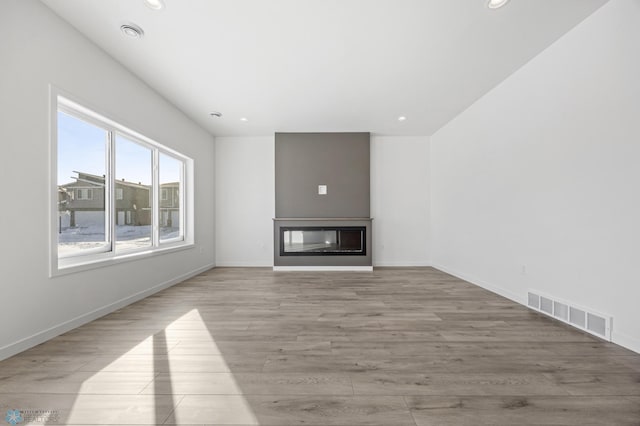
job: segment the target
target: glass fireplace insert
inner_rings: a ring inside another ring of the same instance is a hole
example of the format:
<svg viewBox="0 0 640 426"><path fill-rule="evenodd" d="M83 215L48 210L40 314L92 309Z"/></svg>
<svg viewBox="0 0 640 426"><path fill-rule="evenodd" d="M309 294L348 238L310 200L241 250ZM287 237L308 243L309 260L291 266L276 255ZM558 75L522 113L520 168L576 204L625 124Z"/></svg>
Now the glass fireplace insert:
<svg viewBox="0 0 640 426"><path fill-rule="evenodd" d="M280 227L280 256L325 256L338 255L342 256L347 255L366 256L366 227Z"/></svg>

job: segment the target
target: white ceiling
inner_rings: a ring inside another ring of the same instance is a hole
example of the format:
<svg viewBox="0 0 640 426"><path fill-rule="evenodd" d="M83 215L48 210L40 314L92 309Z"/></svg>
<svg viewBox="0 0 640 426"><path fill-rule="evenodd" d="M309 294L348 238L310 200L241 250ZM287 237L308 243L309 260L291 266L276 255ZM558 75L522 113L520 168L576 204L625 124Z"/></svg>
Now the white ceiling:
<svg viewBox="0 0 640 426"><path fill-rule="evenodd" d="M495 11L485 7L485 0L165 0L166 9L152 12L141 0L41 0L47 5L214 135L266 135L278 132L369 131L376 134L399 135L430 135L601 6L607 0L513 0L503 8ZM130 21L144 28L145 36L141 41L124 37L118 27ZM209 111L220 111L224 116L219 119L210 118ZM408 117L403 123L396 120L400 115Z"/></svg>

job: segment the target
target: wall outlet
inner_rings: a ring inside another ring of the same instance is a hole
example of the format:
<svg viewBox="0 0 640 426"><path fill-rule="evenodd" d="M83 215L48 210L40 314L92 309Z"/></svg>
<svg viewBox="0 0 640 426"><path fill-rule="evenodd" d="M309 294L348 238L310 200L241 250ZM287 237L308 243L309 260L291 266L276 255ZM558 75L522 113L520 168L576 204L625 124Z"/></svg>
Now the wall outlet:
<svg viewBox="0 0 640 426"><path fill-rule="evenodd" d="M527 272L527 267L526 265L522 265L521 268L521 274L525 275Z"/></svg>
<svg viewBox="0 0 640 426"><path fill-rule="evenodd" d="M321 195L327 195L327 185L318 185L318 194Z"/></svg>

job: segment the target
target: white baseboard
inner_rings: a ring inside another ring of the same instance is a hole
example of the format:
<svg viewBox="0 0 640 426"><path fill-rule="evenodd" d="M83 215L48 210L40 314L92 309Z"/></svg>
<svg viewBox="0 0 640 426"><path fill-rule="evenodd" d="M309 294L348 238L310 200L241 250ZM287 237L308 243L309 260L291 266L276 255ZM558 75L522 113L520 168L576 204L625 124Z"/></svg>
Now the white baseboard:
<svg viewBox="0 0 640 426"><path fill-rule="evenodd" d="M245 267L249 268L260 267L273 267L273 261L231 261L218 260L216 263L216 267Z"/></svg>
<svg viewBox="0 0 640 426"><path fill-rule="evenodd" d="M173 278L157 285L87 313L79 316L15 342L4 346L0 348L0 361L10 357L76 328L115 311L183 281L208 270L214 267L214 264L209 264L202 267Z"/></svg>
<svg viewBox="0 0 640 426"><path fill-rule="evenodd" d="M436 263L432 263L432 267L478 286L494 293L526 306L526 294L518 295L506 289L494 285L470 275L466 274Z"/></svg>
<svg viewBox="0 0 640 426"><path fill-rule="evenodd" d="M374 261L374 267L428 267L432 266L430 262L422 261Z"/></svg>
<svg viewBox="0 0 640 426"><path fill-rule="evenodd" d="M611 337L612 342L623 347L639 354L640 354L640 340L638 339L619 332L616 332L614 327Z"/></svg>
<svg viewBox="0 0 640 426"><path fill-rule="evenodd" d="M314 271L318 272L337 271L369 272L373 272L373 266L274 266L273 270L278 272L283 271L307 271L311 272Z"/></svg>

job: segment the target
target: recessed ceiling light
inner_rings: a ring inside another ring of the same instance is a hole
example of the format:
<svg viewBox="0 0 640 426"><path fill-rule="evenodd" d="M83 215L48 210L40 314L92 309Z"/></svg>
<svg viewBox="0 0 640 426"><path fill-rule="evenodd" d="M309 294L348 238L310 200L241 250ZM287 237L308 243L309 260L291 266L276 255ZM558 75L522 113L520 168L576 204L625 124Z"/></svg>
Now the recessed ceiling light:
<svg viewBox="0 0 640 426"><path fill-rule="evenodd" d="M222 117L222 113L215 111L211 112L210 111L210 116L218 118L221 118Z"/></svg>
<svg viewBox="0 0 640 426"><path fill-rule="evenodd" d="M144 0L145 5L151 9L154 10L159 10L164 9L165 5L163 0Z"/></svg>
<svg viewBox="0 0 640 426"><path fill-rule="evenodd" d="M407 120L407 117L405 116L399 116L398 119L398 121L403 121Z"/></svg>
<svg viewBox="0 0 640 426"><path fill-rule="evenodd" d="M510 1L508 0L488 0L487 5L488 8L491 9L497 9L505 5Z"/></svg>
<svg viewBox="0 0 640 426"><path fill-rule="evenodd" d="M248 122L248 118L244 117L242 117L241 116L240 121L244 122Z"/></svg>
<svg viewBox="0 0 640 426"><path fill-rule="evenodd" d="M126 24L122 24L120 28L123 33L124 34L129 37L134 38L141 39L144 35L144 31L138 26L135 24L130 23Z"/></svg>

